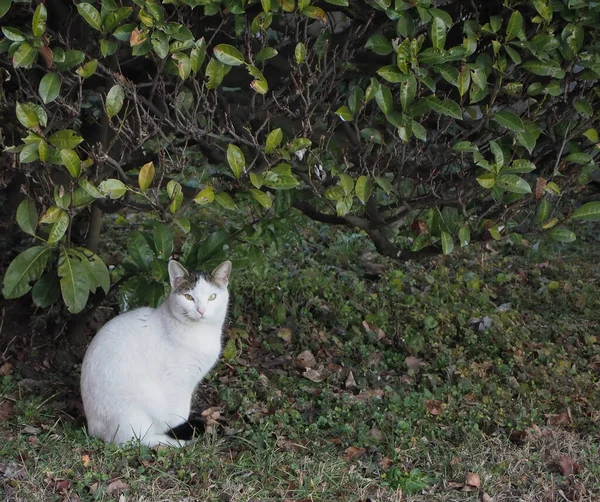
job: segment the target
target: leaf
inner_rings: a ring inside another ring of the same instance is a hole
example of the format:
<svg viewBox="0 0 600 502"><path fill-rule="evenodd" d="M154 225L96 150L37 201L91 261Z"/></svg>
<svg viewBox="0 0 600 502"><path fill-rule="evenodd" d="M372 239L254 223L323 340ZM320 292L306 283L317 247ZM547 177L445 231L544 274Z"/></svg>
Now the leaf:
<svg viewBox="0 0 600 502"><path fill-rule="evenodd" d="M208 78L207 89L216 89L222 83L225 73L226 66L215 58L211 58L205 70L205 74Z"/></svg>
<svg viewBox="0 0 600 502"><path fill-rule="evenodd" d="M306 47L304 43L300 42L295 46L294 54L295 60L297 64L301 64L305 60L306 56Z"/></svg>
<svg viewBox="0 0 600 502"><path fill-rule="evenodd" d="M593 143L597 143L600 141L600 137L596 129L592 128L588 128L583 134L589 141Z"/></svg>
<svg viewBox="0 0 600 502"><path fill-rule="evenodd" d="M342 120L346 122L352 121L354 118L354 116L349 107L345 105L343 105L335 111L335 114Z"/></svg>
<svg viewBox="0 0 600 502"><path fill-rule="evenodd" d="M454 118L458 120L462 120L462 112L460 106L454 100L448 99L441 100L435 96L429 96L425 98L425 100L432 110L438 113Z"/></svg>
<svg viewBox="0 0 600 502"><path fill-rule="evenodd" d="M445 255L447 255L451 254L454 248L454 242L452 237L448 232L442 231L441 236L442 250Z"/></svg>
<svg viewBox="0 0 600 502"><path fill-rule="evenodd" d="M144 191L149 187L153 180L155 175L155 168L153 162L149 162L144 164L140 170L138 177L138 182L141 190Z"/></svg>
<svg viewBox="0 0 600 502"><path fill-rule="evenodd" d="M133 231L130 239L127 244L127 251L136 266L143 271L148 271L152 262L156 259L155 255L143 235L138 231Z"/></svg>
<svg viewBox="0 0 600 502"><path fill-rule="evenodd" d="M16 102L16 114L17 118L21 124L25 127L29 129L37 127L39 124L39 118L36 112L35 107L32 103L22 103Z"/></svg>
<svg viewBox="0 0 600 502"><path fill-rule="evenodd" d="M13 66L16 68L22 67L27 68L31 67L36 60L38 55L38 51L27 42L23 42L16 51L13 56Z"/></svg>
<svg viewBox="0 0 600 502"><path fill-rule="evenodd" d="M76 70L76 73L84 79L88 78L95 73L98 66L98 59L92 59L82 66Z"/></svg>
<svg viewBox="0 0 600 502"><path fill-rule="evenodd" d="M50 248L43 246L35 246L24 251L15 257L15 258L10 264L4 276L2 294L7 299L12 299L20 297L26 294L31 289L30 282L38 279L45 269L50 253Z"/></svg>
<svg viewBox="0 0 600 502"><path fill-rule="evenodd" d="M581 206L574 211L571 216L571 219L577 220L594 221L600 221L600 202L590 202Z"/></svg>
<svg viewBox="0 0 600 502"><path fill-rule="evenodd" d="M492 152L494 156L496 165L500 168L500 167L504 166L505 162L505 159L504 154L501 147L494 141L490 141L489 145Z"/></svg>
<svg viewBox="0 0 600 502"><path fill-rule="evenodd" d="M60 241L65 234L68 228L70 221L68 214L63 210L61 210L56 220L53 224L50 230L48 238L48 243L52 244L53 243Z"/></svg>
<svg viewBox="0 0 600 502"><path fill-rule="evenodd" d="M441 401L437 400L426 400L424 404L430 414L435 415L433 416L441 415L443 411L443 404Z"/></svg>
<svg viewBox="0 0 600 502"><path fill-rule="evenodd" d="M232 198L228 193L224 192L220 192L215 195L215 201L222 207L229 210L236 210L236 205Z"/></svg>
<svg viewBox="0 0 600 502"><path fill-rule="evenodd" d="M466 65L460 72L457 79L457 85L461 98L468 92L471 82L471 71Z"/></svg>
<svg viewBox="0 0 600 502"><path fill-rule="evenodd" d="M469 472L465 475L465 484L466 486L478 489L481 487L481 481L480 477L477 473Z"/></svg>
<svg viewBox="0 0 600 502"><path fill-rule="evenodd" d="M10 8L12 0L0 0L0 18L1 18L7 13Z"/></svg>
<svg viewBox="0 0 600 502"><path fill-rule="evenodd" d="M390 54L394 51L391 43L389 39L384 36L380 34L373 34L368 40L365 47L379 55L385 56Z"/></svg>
<svg viewBox="0 0 600 502"><path fill-rule="evenodd" d="M26 197L19 205L17 209L16 218L17 223L24 232L30 235L35 236L38 220L37 208L34 201Z"/></svg>
<svg viewBox="0 0 600 502"><path fill-rule="evenodd" d="M502 169L502 174L525 174L533 171L537 168L531 161L524 159L518 159L514 161L509 167Z"/></svg>
<svg viewBox="0 0 600 502"><path fill-rule="evenodd" d="M502 110L495 113L492 118L500 125L507 128L512 131L519 132L525 131L525 127L523 121L515 114L506 110Z"/></svg>
<svg viewBox="0 0 600 502"><path fill-rule="evenodd" d="M236 179L240 178L246 166L246 163L244 155L240 148L233 144L229 144L227 150L227 160L230 167Z"/></svg>
<svg viewBox="0 0 600 502"><path fill-rule="evenodd" d="M186 80L190 75L192 71L192 65L190 60L188 56L182 52L178 52L174 54L173 53L172 58L175 62L179 75L182 80Z"/></svg>
<svg viewBox="0 0 600 502"><path fill-rule="evenodd" d="M96 8L92 5L85 2L83 2L76 5L77 9L79 13L91 27L98 31L102 31L102 19L100 14Z"/></svg>
<svg viewBox="0 0 600 502"><path fill-rule="evenodd" d="M266 139L266 144L264 152L266 154L273 152L280 145L283 138L283 134L281 128L277 128L270 132Z"/></svg>
<svg viewBox="0 0 600 502"><path fill-rule="evenodd" d="M94 279L94 283L102 288L106 295L108 294L110 287L110 275L107 266L99 256L88 249L79 247L81 248L76 248L83 256L85 260L84 265L88 268Z"/></svg>
<svg viewBox="0 0 600 502"><path fill-rule="evenodd" d="M215 255L223 250L225 245L229 244L231 240L231 235L227 232L223 230L218 230L213 233L199 245L197 256L198 262L201 264L211 259Z"/></svg>
<svg viewBox="0 0 600 502"><path fill-rule="evenodd" d="M375 94L375 98L378 105L385 115L389 114L393 108L393 98L390 89L384 85L380 85L378 89Z"/></svg>
<svg viewBox="0 0 600 502"><path fill-rule="evenodd" d="M593 116L593 109L590 103L587 99L580 99L582 100L577 100L573 103L575 108L579 113L588 118Z"/></svg>
<svg viewBox="0 0 600 502"><path fill-rule="evenodd" d="M496 177L494 173L486 173L476 178L478 183L484 188L489 189L493 188L495 184L496 180Z"/></svg>
<svg viewBox="0 0 600 502"><path fill-rule="evenodd" d="M550 60L542 61L538 59L533 59L525 62L520 66L533 74L541 76L548 76L559 79L563 79L565 75L564 71L557 62Z"/></svg>
<svg viewBox="0 0 600 502"><path fill-rule="evenodd" d="M309 138L296 138L292 141L288 150L292 154L297 152L311 147L312 146L312 142Z"/></svg>
<svg viewBox="0 0 600 502"><path fill-rule="evenodd" d="M123 196L127 192L127 188L125 184L119 180L110 178L101 182L98 188L99 190L104 196L108 196L112 199L117 199Z"/></svg>
<svg viewBox="0 0 600 502"><path fill-rule="evenodd" d="M516 9L511 15L507 26L506 33L506 40L507 42L515 38L519 38L520 39L524 38L524 20L522 14Z"/></svg>
<svg viewBox="0 0 600 502"><path fill-rule="evenodd" d="M574 152L564 157L564 161L569 162L580 164L586 164L592 161L593 159L591 155L585 152Z"/></svg>
<svg viewBox="0 0 600 502"><path fill-rule="evenodd" d="M32 289L32 298L36 307L45 308L53 304L58 300L60 292L60 287L58 278L54 273L50 272L43 275L35 284Z"/></svg>
<svg viewBox="0 0 600 502"><path fill-rule="evenodd" d="M202 205L211 203L214 201L215 197L214 191L212 187L208 186L199 192L193 200L197 203Z"/></svg>
<svg viewBox="0 0 600 502"><path fill-rule="evenodd" d="M91 196L94 198L102 198L104 197L100 191L90 182L87 179L83 178L79 178L78 183L79 186L86 192Z"/></svg>
<svg viewBox="0 0 600 502"><path fill-rule="evenodd" d="M72 177L76 178L80 175L81 171L81 162L79 157L77 153L73 150L68 149L60 150L60 157L64 165Z"/></svg>
<svg viewBox="0 0 600 502"><path fill-rule="evenodd" d="M274 57L278 54L278 51L272 47L265 47L259 51L256 55L255 57L255 61L265 61Z"/></svg>
<svg viewBox="0 0 600 502"><path fill-rule="evenodd" d="M533 0L534 6L542 18L548 21L552 20L552 8L550 4L549 6L548 0Z"/></svg>
<svg viewBox="0 0 600 502"><path fill-rule="evenodd" d="M250 193L255 200L262 206L268 210L272 205L272 199L264 192L260 190L252 188L253 189L249 189Z"/></svg>
<svg viewBox="0 0 600 502"><path fill-rule="evenodd" d="M553 240L560 242L568 243L572 242L576 240L576 234L566 228L562 227L555 227L548 232L548 236Z"/></svg>
<svg viewBox="0 0 600 502"><path fill-rule="evenodd" d="M238 66L243 65L245 61L243 55L239 50L232 46L228 44L218 44L213 50L215 57L222 63L231 66Z"/></svg>
<svg viewBox="0 0 600 502"><path fill-rule="evenodd" d="M479 151L477 146L472 144L472 142L468 141L462 141L453 145L452 150L459 152L463 152L471 153Z"/></svg>
<svg viewBox="0 0 600 502"><path fill-rule="evenodd" d="M500 187L510 192L524 194L531 193L531 188L529 184L522 178L516 175L512 174L500 174L496 179L495 184Z"/></svg>
<svg viewBox="0 0 600 502"><path fill-rule="evenodd" d="M124 103L125 95L123 88L118 84L111 87L106 97L106 101L105 106L108 117L111 118L117 115L122 108Z"/></svg>
<svg viewBox="0 0 600 502"><path fill-rule="evenodd" d="M69 311L74 314L82 311L86 305L89 295L89 288L87 275L84 267L79 260L75 259L71 256L66 248L62 248L60 253L58 264L58 274L60 278L60 285L63 299Z"/></svg>
<svg viewBox="0 0 600 502"><path fill-rule="evenodd" d="M322 8L314 6L308 6L301 10L301 13L309 18L318 20L323 23L327 23L327 17L325 12Z"/></svg>
<svg viewBox="0 0 600 502"><path fill-rule="evenodd" d="M469 245L470 241L470 230L468 226L469 225L465 225L460 228L458 236L459 238L460 245L461 247L465 247Z"/></svg>
<svg viewBox="0 0 600 502"><path fill-rule="evenodd" d="M371 179L366 176L362 175L356 180L355 192L362 204L366 204L370 197L372 192L373 186Z"/></svg>
<svg viewBox="0 0 600 502"><path fill-rule="evenodd" d="M352 193L354 189L354 184L355 186L354 180L348 174L344 173L343 173L341 174L340 175L340 183L343 189L345 194L348 195Z"/></svg>
<svg viewBox="0 0 600 502"><path fill-rule="evenodd" d="M34 15L32 21L32 32L35 37L41 37L44 33L46 29L47 10L44 4L40 3L35 10Z"/></svg>
<svg viewBox="0 0 600 502"><path fill-rule="evenodd" d="M191 223L189 219L185 217L175 217L173 221L182 229L185 234L189 233L191 229Z"/></svg>
<svg viewBox="0 0 600 502"><path fill-rule="evenodd" d="M154 241L157 257L164 260L168 260L172 254L174 246L173 243L173 236L171 228L167 225L159 223L154 226L153 238L154 236Z"/></svg>
<svg viewBox="0 0 600 502"><path fill-rule="evenodd" d="M439 49L443 49L445 44L446 38L446 23L440 18L434 16L429 26L429 34L434 48Z"/></svg>
<svg viewBox="0 0 600 502"><path fill-rule="evenodd" d="M190 61L192 69L195 75L199 71L203 64L206 56L206 42L203 36L202 38L197 41L194 48L190 51Z"/></svg>
<svg viewBox="0 0 600 502"><path fill-rule="evenodd" d="M65 149L73 149L83 141L83 138L77 135L76 132L70 129L65 129L56 132L48 138L48 142L60 150Z"/></svg>
<svg viewBox="0 0 600 502"><path fill-rule="evenodd" d="M225 361L231 361L235 359L237 355L237 348L234 340L233 339L229 339L225 345L224 349L223 350L223 357Z"/></svg>

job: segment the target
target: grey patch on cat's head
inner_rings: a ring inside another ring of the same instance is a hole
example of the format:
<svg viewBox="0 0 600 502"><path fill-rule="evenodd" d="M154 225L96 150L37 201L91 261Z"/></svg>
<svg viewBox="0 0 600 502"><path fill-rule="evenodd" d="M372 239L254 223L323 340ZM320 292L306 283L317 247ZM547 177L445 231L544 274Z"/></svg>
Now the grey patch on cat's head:
<svg viewBox="0 0 600 502"><path fill-rule="evenodd" d="M201 279L221 289L226 289L231 269L231 262L227 260L214 269L212 273L208 274L204 272L189 272L180 264L174 260L170 260L168 268L172 292L179 294L192 290Z"/></svg>

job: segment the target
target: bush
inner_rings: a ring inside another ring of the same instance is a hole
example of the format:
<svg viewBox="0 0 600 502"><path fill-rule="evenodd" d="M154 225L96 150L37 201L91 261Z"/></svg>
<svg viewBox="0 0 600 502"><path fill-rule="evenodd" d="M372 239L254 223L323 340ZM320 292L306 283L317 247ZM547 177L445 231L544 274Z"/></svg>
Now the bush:
<svg viewBox="0 0 600 502"><path fill-rule="evenodd" d="M16 210L16 222L36 243L13 260L4 277L3 295L13 299L31 291L36 305L47 306L62 298L73 314L85 308L90 290L110 288L110 276L98 252L102 212L146 212L158 220L154 229L134 237L128 246L130 272L148 277L133 277L126 290L149 292L144 301L155 304L165 291L144 281L163 282L173 245L173 229L191 235L182 260L192 268L221 257L224 245L240 239L251 242L246 260L259 259L259 241L276 237L272 222L295 209L316 220L364 231L382 254L402 260L453 251L456 241L463 247L476 240L545 236L564 242L573 241L578 220L600 220L600 203L592 185L597 174L600 55L600 10L596 1L576 0L489 1L482 4L461 1L311 0L163 0L28 3L0 0L3 38L1 42L4 165L16 163L19 169L1 168L0 181L17 177L27 194ZM207 237L195 229L208 208L250 215L234 232L222 228Z"/></svg>

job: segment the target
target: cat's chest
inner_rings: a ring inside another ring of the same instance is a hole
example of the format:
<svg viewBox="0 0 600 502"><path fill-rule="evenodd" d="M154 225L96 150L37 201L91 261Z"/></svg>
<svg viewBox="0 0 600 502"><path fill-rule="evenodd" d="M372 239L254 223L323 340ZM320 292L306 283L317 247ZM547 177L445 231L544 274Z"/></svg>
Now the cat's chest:
<svg viewBox="0 0 600 502"><path fill-rule="evenodd" d="M184 353L168 352L165 355L162 366L161 377L165 382L175 386L193 387L207 374L217 361L220 353L220 344L213 344L207 343L201 351Z"/></svg>

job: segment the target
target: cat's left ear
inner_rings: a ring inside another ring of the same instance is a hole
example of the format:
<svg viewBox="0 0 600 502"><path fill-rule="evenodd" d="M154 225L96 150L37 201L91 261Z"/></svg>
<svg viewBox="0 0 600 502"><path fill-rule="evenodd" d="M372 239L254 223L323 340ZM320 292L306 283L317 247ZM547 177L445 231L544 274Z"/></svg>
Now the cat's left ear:
<svg viewBox="0 0 600 502"><path fill-rule="evenodd" d="M182 281L184 279L189 275L188 272L181 264L174 260L170 260L168 264L168 271L170 280L170 284L172 289L176 289Z"/></svg>
<svg viewBox="0 0 600 502"><path fill-rule="evenodd" d="M214 269L210 277L220 286L226 287L227 286L232 267L231 261L225 261Z"/></svg>

